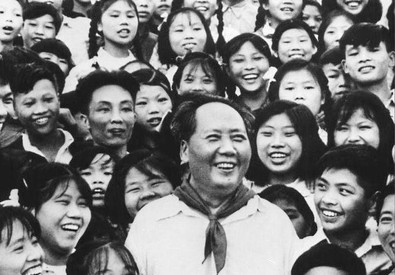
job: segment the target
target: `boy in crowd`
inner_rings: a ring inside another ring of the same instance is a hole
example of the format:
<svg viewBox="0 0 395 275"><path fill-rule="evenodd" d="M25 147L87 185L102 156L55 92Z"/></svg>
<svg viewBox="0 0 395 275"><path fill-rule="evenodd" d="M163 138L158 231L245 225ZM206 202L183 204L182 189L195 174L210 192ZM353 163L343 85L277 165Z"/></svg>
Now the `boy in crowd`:
<svg viewBox="0 0 395 275"><path fill-rule="evenodd" d="M343 66L345 73L349 74L352 79L355 83L358 89L369 91L379 97L383 103L390 112L392 119L394 120L395 107L394 92L390 90L388 75L395 63L395 55L393 47L393 41L391 41L389 31L383 26L370 23L359 23L350 27L344 34L339 42L341 51L345 54L345 58L343 62Z"/></svg>
<svg viewBox="0 0 395 275"><path fill-rule="evenodd" d="M376 194L385 184L387 175L383 169L377 151L372 147L365 145L345 145L334 148L324 155L319 161L317 167L317 173L318 177L316 182L314 199L318 214L321 220L324 235L321 236L326 238L329 242L346 248L356 253L358 257L362 259L366 267L367 274L371 274L389 268L391 264L390 260L383 250L378 239L376 230L370 230L366 228L366 223L369 217L369 212L374 206Z"/></svg>
<svg viewBox="0 0 395 275"><path fill-rule="evenodd" d="M53 6L43 3L32 3L27 5L23 12L24 23L21 32L23 40L24 47L29 49L36 43L44 39L50 38L54 38L59 31L61 24L61 19L56 10Z"/></svg>
<svg viewBox="0 0 395 275"><path fill-rule="evenodd" d="M331 93L332 100L336 100L344 95L350 92L352 88L351 84L352 85L350 77L346 74L345 74L341 63L344 58L344 54L337 45L336 47L330 49L324 52L321 56L319 61L323 71L325 75L328 80L328 87Z"/></svg>

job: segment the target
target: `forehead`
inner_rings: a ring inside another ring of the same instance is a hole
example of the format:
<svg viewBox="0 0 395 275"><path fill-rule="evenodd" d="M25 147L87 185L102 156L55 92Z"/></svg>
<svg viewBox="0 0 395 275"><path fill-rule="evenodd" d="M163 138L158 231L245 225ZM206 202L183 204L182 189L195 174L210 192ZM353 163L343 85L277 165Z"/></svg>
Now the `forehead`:
<svg viewBox="0 0 395 275"><path fill-rule="evenodd" d="M203 105L197 108L195 116L196 126L195 133L202 133L208 131L233 132L231 131L246 132L246 128L243 120L240 114L234 109L230 106L223 103L215 102L211 102Z"/></svg>
<svg viewBox="0 0 395 275"><path fill-rule="evenodd" d="M107 102L111 104L118 104L125 101L133 101L131 94L121 86L115 85L111 84L113 85L106 85L99 88L95 90L92 94L91 104L93 104L98 103L103 101Z"/></svg>
<svg viewBox="0 0 395 275"><path fill-rule="evenodd" d="M12 242L23 237L26 237L28 233L26 229L19 220L13 220L11 224L5 224L5 225L1 231L1 239L0 248L4 248L7 247L7 243ZM10 237L10 235L11 231L13 233Z"/></svg>
<svg viewBox="0 0 395 275"><path fill-rule="evenodd" d="M280 39L289 38L304 36L308 36L308 34L306 30L299 28L292 28L283 32Z"/></svg>
<svg viewBox="0 0 395 275"><path fill-rule="evenodd" d="M295 70L287 72L283 77L283 78L280 83L280 85L285 82L302 83L309 81L317 82L315 78L311 72L306 69L298 69L300 70Z"/></svg>
<svg viewBox="0 0 395 275"><path fill-rule="evenodd" d="M321 176L321 178L325 179L328 183L332 185L343 184L347 184L355 187L359 189L363 189L359 184L357 176L348 169L344 168L339 169L337 168L330 168L324 170Z"/></svg>
<svg viewBox="0 0 395 275"><path fill-rule="evenodd" d="M104 12L109 11L115 11L113 10L120 11L127 11L134 10L134 6L125 0L119 0L114 2L110 5L106 7L105 8Z"/></svg>
<svg viewBox="0 0 395 275"><path fill-rule="evenodd" d="M31 98L33 97L38 98L44 95L52 94L53 95L57 95L57 92L54 85L50 80L46 79L41 79L35 83L32 90L25 94L21 93L17 93L15 96L16 99Z"/></svg>
<svg viewBox="0 0 395 275"><path fill-rule="evenodd" d="M200 63L196 61L197 62L192 62L187 64L184 69L182 73L183 76L187 75L191 75L195 77L212 76L213 74L213 69L209 66L204 66Z"/></svg>
<svg viewBox="0 0 395 275"><path fill-rule="evenodd" d="M187 12L183 12L178 14L174 16L172 23L171 21L170 28L171 28L178 25L182 25L187 26L185 25L200 24L198 23L202 24L202 22L200 19L194 12L189 11Z"/></svg>
<svg viewBox="0 0 395 275"><path fill-rule="evenodd" d="M373 47L375 48L375 52L380 51L378 52L383 52L387 53L387 51L385 43L382 41L379 42L381 43L377 43L377 45L378 46L372 46L375 44L376 44L374 41L366 41L365 43L363 42L362 41L360 42L365 44L356 45L346 44L345 48L346 52L353 49L361 50L362 49L366 49L370 52ZM373 45L366 45L369 43L373 44ZM376 48L377 47L377 50Z"/></svg>
<svg viewBox="0 0 395 275"><path fill-rule="evenodd" d="M277 114L270 117L263 123L262 124L260 128L267 126L274 127L280 127L289 126L293 127L293 125L291 121L286 113L280 113L282 114Z"/></svg>
<svg viewBox="0 0 395 275"><path fill-rule="evenodd" d="M54 20L52 16L48 14L45 14L39 17L27 19L24 20L26 21L37 21L45 23L54 23Z"/></svg>
<svg viewBox="0 0 395 275"><path fill-rule="evenodd" d="M395 198L395 194L388 194L390 195L386 196L383 202L383 206L382 207L381 212L386 211L392 212L393 213L395 212L394 203Z"/></svg>
<svg viewBox="0 0 395 275"><path fill-rule="evenodd" d="M22 10L22 7L20 3L16 0L1 0L0 3L0 7L3 8L17 9Z"/></svg>
<svg viewBox="0 0 395 275"><path fill-rule="evenodd" d="M137 93L136 98L143 98L141 97L148 98L154 98L158 96L166 96L167 94L165 90L160 86L156 85L140 85L140 88L138 92Z"/></svg>

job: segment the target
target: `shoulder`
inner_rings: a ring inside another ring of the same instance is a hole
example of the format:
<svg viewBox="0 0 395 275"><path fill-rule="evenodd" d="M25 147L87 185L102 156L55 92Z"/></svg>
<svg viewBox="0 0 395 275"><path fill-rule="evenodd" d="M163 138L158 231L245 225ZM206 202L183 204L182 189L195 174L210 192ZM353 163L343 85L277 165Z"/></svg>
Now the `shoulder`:
<svg viewBox="0 0 395 275"><path fill-rule="evenodd" d="M151 222L156 222L163 219L169 218L178 214L182 209L182 204L177 196L169 195L149 203L144 208L140 210L133 222L133 224Z"/></svg>

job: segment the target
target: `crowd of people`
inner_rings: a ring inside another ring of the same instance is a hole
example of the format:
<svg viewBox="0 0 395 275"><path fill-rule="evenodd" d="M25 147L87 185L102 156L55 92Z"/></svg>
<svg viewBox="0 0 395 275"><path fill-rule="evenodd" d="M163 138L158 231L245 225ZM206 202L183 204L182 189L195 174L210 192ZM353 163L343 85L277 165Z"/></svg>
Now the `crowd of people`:
<svg viewBox="0 0 395 275"><path fill-rule="evenodd" d="M96 274L125 275L234 275L323 275L395 275L395 219L394 142L395 98L394 3L389 0L6 0L0 0L0 275L92 275Z"/></svg>

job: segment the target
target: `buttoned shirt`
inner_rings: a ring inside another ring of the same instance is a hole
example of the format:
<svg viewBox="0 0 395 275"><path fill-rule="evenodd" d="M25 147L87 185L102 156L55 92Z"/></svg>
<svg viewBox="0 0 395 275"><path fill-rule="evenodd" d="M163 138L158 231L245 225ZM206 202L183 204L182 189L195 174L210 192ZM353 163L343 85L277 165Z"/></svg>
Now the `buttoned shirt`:
<svg viewBox="0 0 395 275"><path fill-rule="evenodd" d="M200 212L188 206L174 195L170 195L153 202L144 207L137 215L131 227L125 244L130 250L135 258L142 275L157 275L194 274L208 275L217 274L212 253L204 261L204 249L209 218ZM226 218L219 220L225 231L227 242L227 249L225 265L219 274L238 275L242 274L255 275L282 275L289 274L294 261L297 257L299 240L289 219L281 209L258 196L254 196L246 205Z"/></svg>
<svg viewBox="0 0 395 275"><path fill-rule="evenodd" d="M223 3L223 18L224 26L232 29L240 33L250 32L254 32L257 12L257 7L248 0L244 0L239 3L229 6Z"/></svg>

